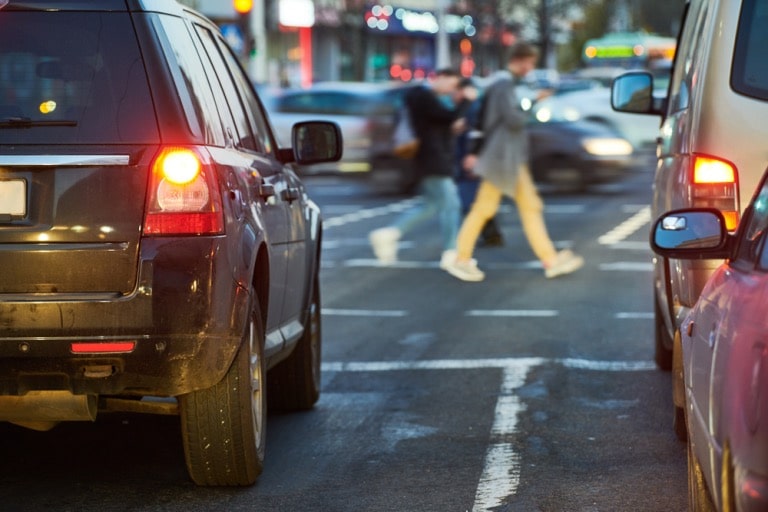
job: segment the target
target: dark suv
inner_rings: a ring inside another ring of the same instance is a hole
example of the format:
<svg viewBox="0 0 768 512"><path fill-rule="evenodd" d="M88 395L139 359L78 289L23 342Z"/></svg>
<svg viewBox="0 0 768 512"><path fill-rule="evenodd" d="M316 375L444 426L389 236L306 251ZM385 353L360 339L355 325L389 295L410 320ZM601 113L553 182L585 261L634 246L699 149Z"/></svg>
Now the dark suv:
<svg viewBox="0 0 768 512"><path fill-rule="evenodd" d="M320 323L318 276L321 233L321 216L289 164L308 164L339 160L342 151L339 127L329 122L297 122L292 131L292 149L278 148L263 108L245 73L212 22L170 0L47 0L0 0L0 383L0 419L43 431L61 421L94 420L99 410L180 414L186 462L192 479L200 485L245 485L253 483L262 469L267 404L284 409L309 409L319 397Z"/></svg>

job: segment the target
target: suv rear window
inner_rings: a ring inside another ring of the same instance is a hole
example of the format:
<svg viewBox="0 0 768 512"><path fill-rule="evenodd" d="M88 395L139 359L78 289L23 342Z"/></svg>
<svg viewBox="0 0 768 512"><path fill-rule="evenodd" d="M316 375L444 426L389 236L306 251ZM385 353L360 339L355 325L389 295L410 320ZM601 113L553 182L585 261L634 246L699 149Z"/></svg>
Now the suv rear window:
<svg viewBox="0 0 768 512"><path fill-rule="evenodd" d="M768 2L760 0L744 0L742 7L736 41L731 83L734 90L743 94L764 100L768 100L768 60L765 54L768 43Z"/></svg>
<svg viewBox="0 0 768 512"><path fill-rule="evenodd" d="M155 118L144 69L129 13L61 12L23 12L4 13L4 25L0 31L0 140L7 143L45 144L102 143L147 143L157 139L157 124L147 121Z"/></svg>

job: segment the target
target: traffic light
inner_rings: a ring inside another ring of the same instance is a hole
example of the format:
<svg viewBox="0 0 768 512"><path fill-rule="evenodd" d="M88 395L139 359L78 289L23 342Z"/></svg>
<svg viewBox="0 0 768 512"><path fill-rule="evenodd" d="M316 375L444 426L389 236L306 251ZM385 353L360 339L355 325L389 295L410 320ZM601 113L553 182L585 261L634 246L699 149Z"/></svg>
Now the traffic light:
<svg viewBox="0 0 768 512"><path fill-rule="evenodd" d="M236 12L240 14L246 14L250 12L253 6L253 0L233 0L233 6Z"/></svg>

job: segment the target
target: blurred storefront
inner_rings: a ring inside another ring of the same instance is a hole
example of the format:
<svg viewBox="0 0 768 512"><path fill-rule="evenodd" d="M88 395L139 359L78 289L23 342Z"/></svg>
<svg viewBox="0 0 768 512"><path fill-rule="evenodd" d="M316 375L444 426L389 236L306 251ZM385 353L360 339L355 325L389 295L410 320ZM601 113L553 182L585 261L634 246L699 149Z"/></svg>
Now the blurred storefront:
<svg viewBox="0 0 768 512"><path fill-rule="evenodd" d="M473 16L470 0L396 0L391 3L374 3L364 0L235 0L248 8L239 15L233 2L218 0L181 0L216 21L241 57L255 82L286 86L306 86L315 81L357 81L410 80L424 78L443 64L439 55L441 43L448 66L459 68L465 76L486 74L500 68L504 60L503 49L514 41L514 34L499 21L498 17L488 13L488 3L478 3L478 15Z"/></svg>

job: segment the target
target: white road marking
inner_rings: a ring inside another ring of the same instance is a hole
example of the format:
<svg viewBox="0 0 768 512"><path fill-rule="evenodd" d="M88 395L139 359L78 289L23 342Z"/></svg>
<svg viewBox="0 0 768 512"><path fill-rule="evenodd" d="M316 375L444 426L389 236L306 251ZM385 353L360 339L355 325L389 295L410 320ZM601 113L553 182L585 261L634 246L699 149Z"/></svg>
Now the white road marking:
<svg viewBox="0 0 768 512"><path fill-rule="evenodd" d="M358 268L373 267L382 268L405 269L416 269L439 268L439 261L407 261L399 260L395 263L386 265L381 263L376 259L372 258L358 258L356 259L350 259L346 260L342 263L344 267L353 267Z"/></svg>
<svg viewBox="0 0 768 512"><path fill-rule="evenodd" d="M628 237L636 232L642 226L650 222L651 218L650 207L646 206L636 213L631 217L617 226L607 233L598 238L598 242L603 245L611 245L624 240Z"/></svg>
<svg viewBox="0 0 768 512"><path fill-rule="evenodd" d="M555 310L470 310L464 313L467 316L482 317L551 317L558 316L559 312Z"/></svg>
<svg viewBox="0 0 768 512"><path fill-rule="evenodd" d="M568 368L597 371L656 371L655 362L649 361L606 361L575 358L556 358L522 357L520 358L448 359L430 360L354 362L322 362L322 370L330 372L372 372L395 371L432 370L453 370L500 369L532 366L547 364L559 364Z"/></svg>
<svg viewBox="0 0 768 512"><path fill-rule="evenodd" d="M503 500L516 493L520 479L521 457L515 450L512 442L517 433L517 426L519 415L526 408L514 391L524 385L531 364L521 364L504 368L502 383L494 414L494 419L491 429L491 443L486 453L483 470L480 477L472 510L476 512L485 511L502 504Z"/></svg>
<svg viewBox="0 0 768 512"><path fill-rule="evenodd" d="M370 317L403 317L409 314L407 311L399 310L379 310L347 309L321 308L321 314L327 316L347 316Z"/></svg>
<svg viewBox="0 0 768 512"><path fill-rule="evenodd" d="M650 247L649 242L645 241L620 241L611 244L608 246L612 249L623 250L637 250L650 251Z"/></svg>
<svg viewBox="0 0 768 512"><path fill-rule="evenodd" d="M347 224L381 216L400 212L414 205L419 200L416 198L410 198L398 202L389 204L384 206L358 210L354 212L349 213L329 218L323 221L323 227L326 229L342 226Z"/></svg>
<svg viewBox="0 0 768 512"><path fill-rule="evenodd" d="M358 208L351 212L352 207L344 205L330 205L322 207L324 212L348 212L343 214L326 218L323 222L324 228L333 228L360 221L389 214L401 212L409 208L418 202L421 199L417 196L379 207L363 209ZM545 206L545 213L550 214L576 214L586 211L586 205L576 204L574 205L551 205ZM500 205L499 213L508 213L513 211L513 205Z"/></svg>
<svg viewBox="0 0 768 512"><path fill-rule="evenodd" d="M620 319L654 319L654 314L650 312L620 312L615 315L615 318Z"/></svg>
<svg viewBox="0 0 768 512"><path fill-rule="evenodd" d="M484 512L503 505L504 501L515 495L520 482L521 456L515 449L515 440L519 416L525 409L525 405L515 393L517 389L524 385L531 367L546 364L560 364L568 368L582 370L619 372L636 371L656 371L656 365L650 361L604 361L573 358L555 359L529 357L525 358L507 358L485 359L362 362L327 362L322 364L322 370L332 372L371 372L409 370L446 370L496 368L504 371L490 434L490 444L486 452L483 468L476 490L472 512Z"/></svg>
<svg viewBox="0 0 768 512"><path fill-rule="evenodd" d="M653 270L653 264L650 262L614 262L612 263L603 263L599 265L599 270L604 271L621 271L644 272L649 272Z"/></svg>

